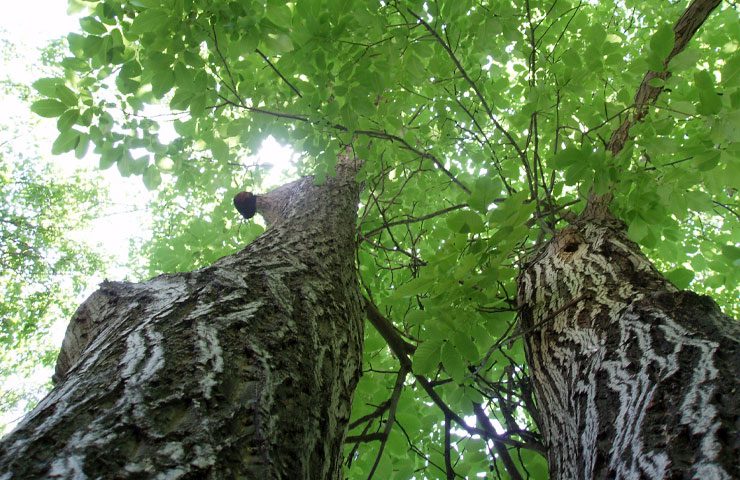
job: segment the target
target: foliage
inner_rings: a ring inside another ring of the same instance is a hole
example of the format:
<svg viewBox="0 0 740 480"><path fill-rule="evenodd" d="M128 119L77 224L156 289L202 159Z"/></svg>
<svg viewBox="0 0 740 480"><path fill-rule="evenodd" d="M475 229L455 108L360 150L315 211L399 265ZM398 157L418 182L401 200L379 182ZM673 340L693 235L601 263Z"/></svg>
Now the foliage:
<svg viewBox="0 0 740 480"><path fill-rule="evenodd" d="M69 232L80 229L96 209L100 196L88 179L78 177L62 181L51 180L53 170L47 166L40 168L32 162L42 163L40 159L19 159L6 149L0 156L0 192L5 200L0 207L0 291L3 301L0 305L0 343L2 347L0 357L0 375L5 386L0 393L0 411L13 410L20 400L35 403L48 387L39 385L24 389L13 388L11 384L21 378L32 376L39 365L53 366L59 347L50 338L50 329L56 320L69 318L75 310L79 295L87 286L88 278L101 269L101 260L86 247L69 237Z"/></svg>
<svg viewBox="0 0 740 480"><path fill-rule="evenodd" d="M383 439L347 445L350 478L435 478L446 476L506 475L492 453L495 446L481 417L475 429L474 405L481 404L494 427L509 440L532 446L538 440L522 346L513 330L516 273L528 251L583 208L587 192L614 192L613 211L629 225L629 232L678 286L714 294L729 312L737 313L738 248L736 179L740 177L740 51L740 26L733 4L721 4L685 50L670 62L668 80L652 79L650 85L664 89L643 122L632 127L627 145L616 157L606 152L609 136L634 110L634 95L648 70L662 71L674 44L672 26L684 11L682 2L575 2L559 0L517 2L301 0L297 2L213 0L98 0L79 2L88 12L80 21L82 32L68 35L70 56L64 59L65 77L41 79L33 85L46 98L33 104L38 115L57 118L60 133L52 150L82 154L92 145L103 169L115 165L122 175L140 175L149 188L158 188L165 173L160 224L150 248L154 271L186 270L209 262L243 244L228 200L242 183L240 161L255 152L268 134L300 151L299 172L314 174L319 182L332 173L337 152L349 144L366 163L358 179L366 184L360 211L358 264L364 292L414 345L413 375L408 377L377 332L368 327L365 352L366 371L356 394L353 437L364 441L379 431ZM512 461L535 479L544 477L545 462L538 453L522 447ZM433 407L422 380L427 378L439 396ZM441 405L447 405L462 421L451 426ZM172 115L154 116L153 106L168 107ZM179 137L171 141L165 133L172 127ZM247 226L248 239L259 227Z"/></svg>
<svg viewBox="0 0 740 480"><path fill-rule="evenodd" d="M53 366L59 347L53 340L50 331L57 321L69 318L75 310L79 296L88 285L89 277L102 269L102 262L99 256L70 235L73 231L82 229L97 212L104 197L95 178L80 172L63 180L49 161L38 155L37 139L31 133L39 122L28 119L20 107L14 107L13 99L27 100L32 91L9 75L0 79L3 89L0 98L9 116L0 124L0 191L3 201L0 206L0 335L0 411L11 421L11 414L18 415L22 409L29 409L48 391L50 380L49 367ZM20 56L12 43L3 40L3 64L7 67Z"/></svg>

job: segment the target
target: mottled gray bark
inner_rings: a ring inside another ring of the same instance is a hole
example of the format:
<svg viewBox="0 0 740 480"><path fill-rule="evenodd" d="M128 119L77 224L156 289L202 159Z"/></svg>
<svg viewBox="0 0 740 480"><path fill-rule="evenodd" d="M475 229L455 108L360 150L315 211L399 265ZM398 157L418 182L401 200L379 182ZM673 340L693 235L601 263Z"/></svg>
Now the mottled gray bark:
<svg viewBox="0 0 740 480"><path fill-rule="evenodd" d="M722 314L712 299L686 291L678 291L652 266L636 244L627 239L622 224L603 212L586 216L562 231L527 265L519 280L519 301L529 363L542 422L541 429L548 451L552 479L671 479L675 478L722 479L740 478L740 438L738 434L740 350L740 329L735 321Z"/></svg>
<svg viewBox="0 0 740 480"><path fill-rule="evenodd" d="M194 272L159 276L145 283L106 282L80 308L70 325L58 363L55 388L0 445L0 478L179 478L320 479L341 478L342 448L353 392L361 371L363 313L354 264L354 233L358 192L353 167L341 165L338 176L317 187L310 177L284 186L258 199L258 209L272 224L264 234L240 252Z"/></svg>

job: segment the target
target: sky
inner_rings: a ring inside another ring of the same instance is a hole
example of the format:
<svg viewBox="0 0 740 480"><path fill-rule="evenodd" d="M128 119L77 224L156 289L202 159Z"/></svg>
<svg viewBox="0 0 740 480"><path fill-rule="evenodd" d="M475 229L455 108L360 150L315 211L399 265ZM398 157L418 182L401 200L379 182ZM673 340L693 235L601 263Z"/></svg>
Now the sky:
<svg viewBox="0 0 740 480"><path fill-rule="evenodd" d="M22 1L9 1L3 2L2 11L0 18L0 27L11 33L15 42L37 47L43 46L49 39L56 38L78 27L77 20L66 15L67 4L65 0L24 0Z"/></svg>

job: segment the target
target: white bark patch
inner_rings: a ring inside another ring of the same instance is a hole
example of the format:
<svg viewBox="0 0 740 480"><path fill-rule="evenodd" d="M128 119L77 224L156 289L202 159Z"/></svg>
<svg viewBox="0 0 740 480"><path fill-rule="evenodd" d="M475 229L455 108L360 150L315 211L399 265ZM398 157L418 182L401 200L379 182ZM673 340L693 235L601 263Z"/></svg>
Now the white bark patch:
<svg viewBox="0 0 740 480"><path fill-rule="evenodd" d="M122 368L121 378L124 382L124 394L118 403L130 405L136 418L145 417L147 409L143 397L145 385L164 365L163 335L155 330L154 325L144 324L130 333L126 339L126 350L119 364Z"/></svg>
<svg viewBox="0 0 740 480"><path fill-rule="evenodd" d="M72 480L86 480L87 478L83 470L84 461L84 457L77 455L70 455L66 457L58 459L52 462L49 474L50 478L60 478Z"/></svg>
<svg viewBox="0 0 740 480"><path fill-rule="evenodd" d="M216 461L216 455L211 445L196 445L193 450L196 458L189 463L194 466L200 468L205 468L214 465Z"/></svg>
<svg viewBox="0 0 740 480"><path fill-rule="evenodd" d="M157 480L175 480L180 478L189 472L181 467L174 467L176 468L169 469L163 472L158 473L154 478Z"/></svg>
<svg viewBox="0 0 740 480"><path fill-rule="evenodd" d="M168 442L159 452L177 462L180 462L184 457L184 452L182 444L175 442Z"/></svg>
<svg viewBox="0 0 740 480"><path fill-rule="evenodd" d="M716 409L711 403L715 388L711 382L717 378L718 372L713 363L713 356L719 346L715 343L692 337L688 331L660 312L650 312L651 322L646 322L644 316L630 308L625 313L620 323L621 347L617 351L620 360L604 362L603 367L610 377L609 387L617 392L619 400L619 413L617 417L617 437L611 452L610 466L618 473L618 478L636 478L643 474L656 478L664 478L670 463L664 453L647 451L642 442L642 428L658 384L650 375L650 370L657 369L663 382L681 371L678 355L687 349L695 350L699 355L692 369L692 379L685 392L679 414L681 424L688 425L694 435L703 436L699 448L704 460L700 465L709 467L713 474L702 478L725 478L729 480L729 476L715 465L711 466L705 462L717 459L720 448L716 433L720 426ZM674 349L669 355L662 355L654 349L653 327L659 329ZM631 362L628 349L639 346L643 359L636 374L627 374L638 365ZM626 463L625 458L632 459Z"/></svg>
<svg viewBox="0 0 740 480"><path fill-rule="evenodd" d="M293 305L292 301L293 297L292 292L285 282L284 277L291 274L295 275L298 270L301 266L300 262L293 260L296 264L288 266L275 267L265 270L264 274L266 278L266 282L272 298L277 301L287 315L292 316L293 312ZM290 261L290 256L286 258Z"/></svg>
<svg viewBox="0 0 740 480"><path fill-rule="evenodd" d="M142 384L154 376L164 363L164 352L162 346L163 335L155 330L152 325L147 325L142 328L138 328L129 334L126 340L126 350L119 364L123 367L122 376L126 382L127 387L134 387Z"/></svg>
<svg viewBox="0 0 740 480"><path fill-rule="evenodd" d="M210 400L212 388L217 384L216 376L223 371L224 362L223 357L223 350L219 344L218 335L218 330L206 320L198 320L196 323L196 342L197 354L196 361L205 368L205 372L199 381L205 398Z"/></svg>
<svg viewBox="0 0 740 480"><path fill-rule="evenodd" d="M221 303L227 303L233 301L240 301L244 296L242 292L237 290L224 295L224 294L208 295L209 299L199 301L197 305L190 314L191 318L211 317L213 312L214 306Z"/></svg>
<svg viewBox="0 0 740 480"><path fill-rule="evenodd" d="M236 323L248 325L253 321L258 311L265 303L261 300L251 302L238 310L223 316L220 321L227 324Z"/></svg>

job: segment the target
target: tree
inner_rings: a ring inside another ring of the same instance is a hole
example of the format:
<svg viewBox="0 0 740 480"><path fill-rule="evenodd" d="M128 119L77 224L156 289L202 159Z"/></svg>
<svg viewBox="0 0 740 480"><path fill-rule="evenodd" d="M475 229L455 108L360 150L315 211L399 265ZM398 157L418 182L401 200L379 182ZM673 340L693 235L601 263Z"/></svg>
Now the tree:
<svg viewBox="0 0 740 480"><path fill-rule="evenodd" d="M370 328L366 329L362 376L355 392L345 454L346 473L353 478L471 477L490 470L496 476L543 478L545 454L553 478L670 478L682 475L723 479L738 475L736 438L738 328L709 298L680 290L689 287L710 294L730 312L737 313L736 195L740 62L734 6L699 0L688 5L574 4L567 2L383 2L377 5L349 1L251 2L166 0L94 1L80 23L85 33L68 36L72 56L64 61L68 78L44 80L37 86L50 97L35 109L62 122L56 150L83 149L92 142L104 168L116 164L123 175L138 174L152 188L162 185L167 198L189 198L197 218L162 213L163 233L151 242L152 268L188 269L207 265L235 243L230 199L253 172L244 159L268 133L303 153L300 169L326 188L348 177L335 167L339 151L363 159L356 260ZM169 104L178 138L170 142L158 132L165 119L148 115L147 104Z"/></svg>
<svg viewBox="0 0 740 480"><path fill-rule="evenodd" d="M77 297L83 293L87 278L100 270L104 262L89 248L67 234L85 225L98 210L97 203L101 195L89 178L79 175L75 180L50 180L53 169L38 158L24 158L9 149L0 147L0 192L4 201L0 208L0 290L3 300L0 304L0 342L2 346L0 374L3 386L0 390L0 409L3 413L33 406L45 393L46 387L29 382L25 388L10 388L20 378L29 377L40 364L52 368L58 352L58 346L49 340L49 331L55 319L70 316L76 307Z"/></svg>
<svg viewBox="0 0 740 480"><path fill-rule="evenodd" d="M57 387L7 439L2 455L3 468L21 478L93 476L134 476L162 474L178 477L207 478L337 478L341 475L343 442L350 413L352 394L361 373L362 347L362 309L354 265L354 228L358 188L349 156L338 177L316 188L308 178L285 186L259 198L258 208L274 227L243 250L195 272L160 276L141 284L107 282L81 306L69 326L56 368Z"/></svg>

